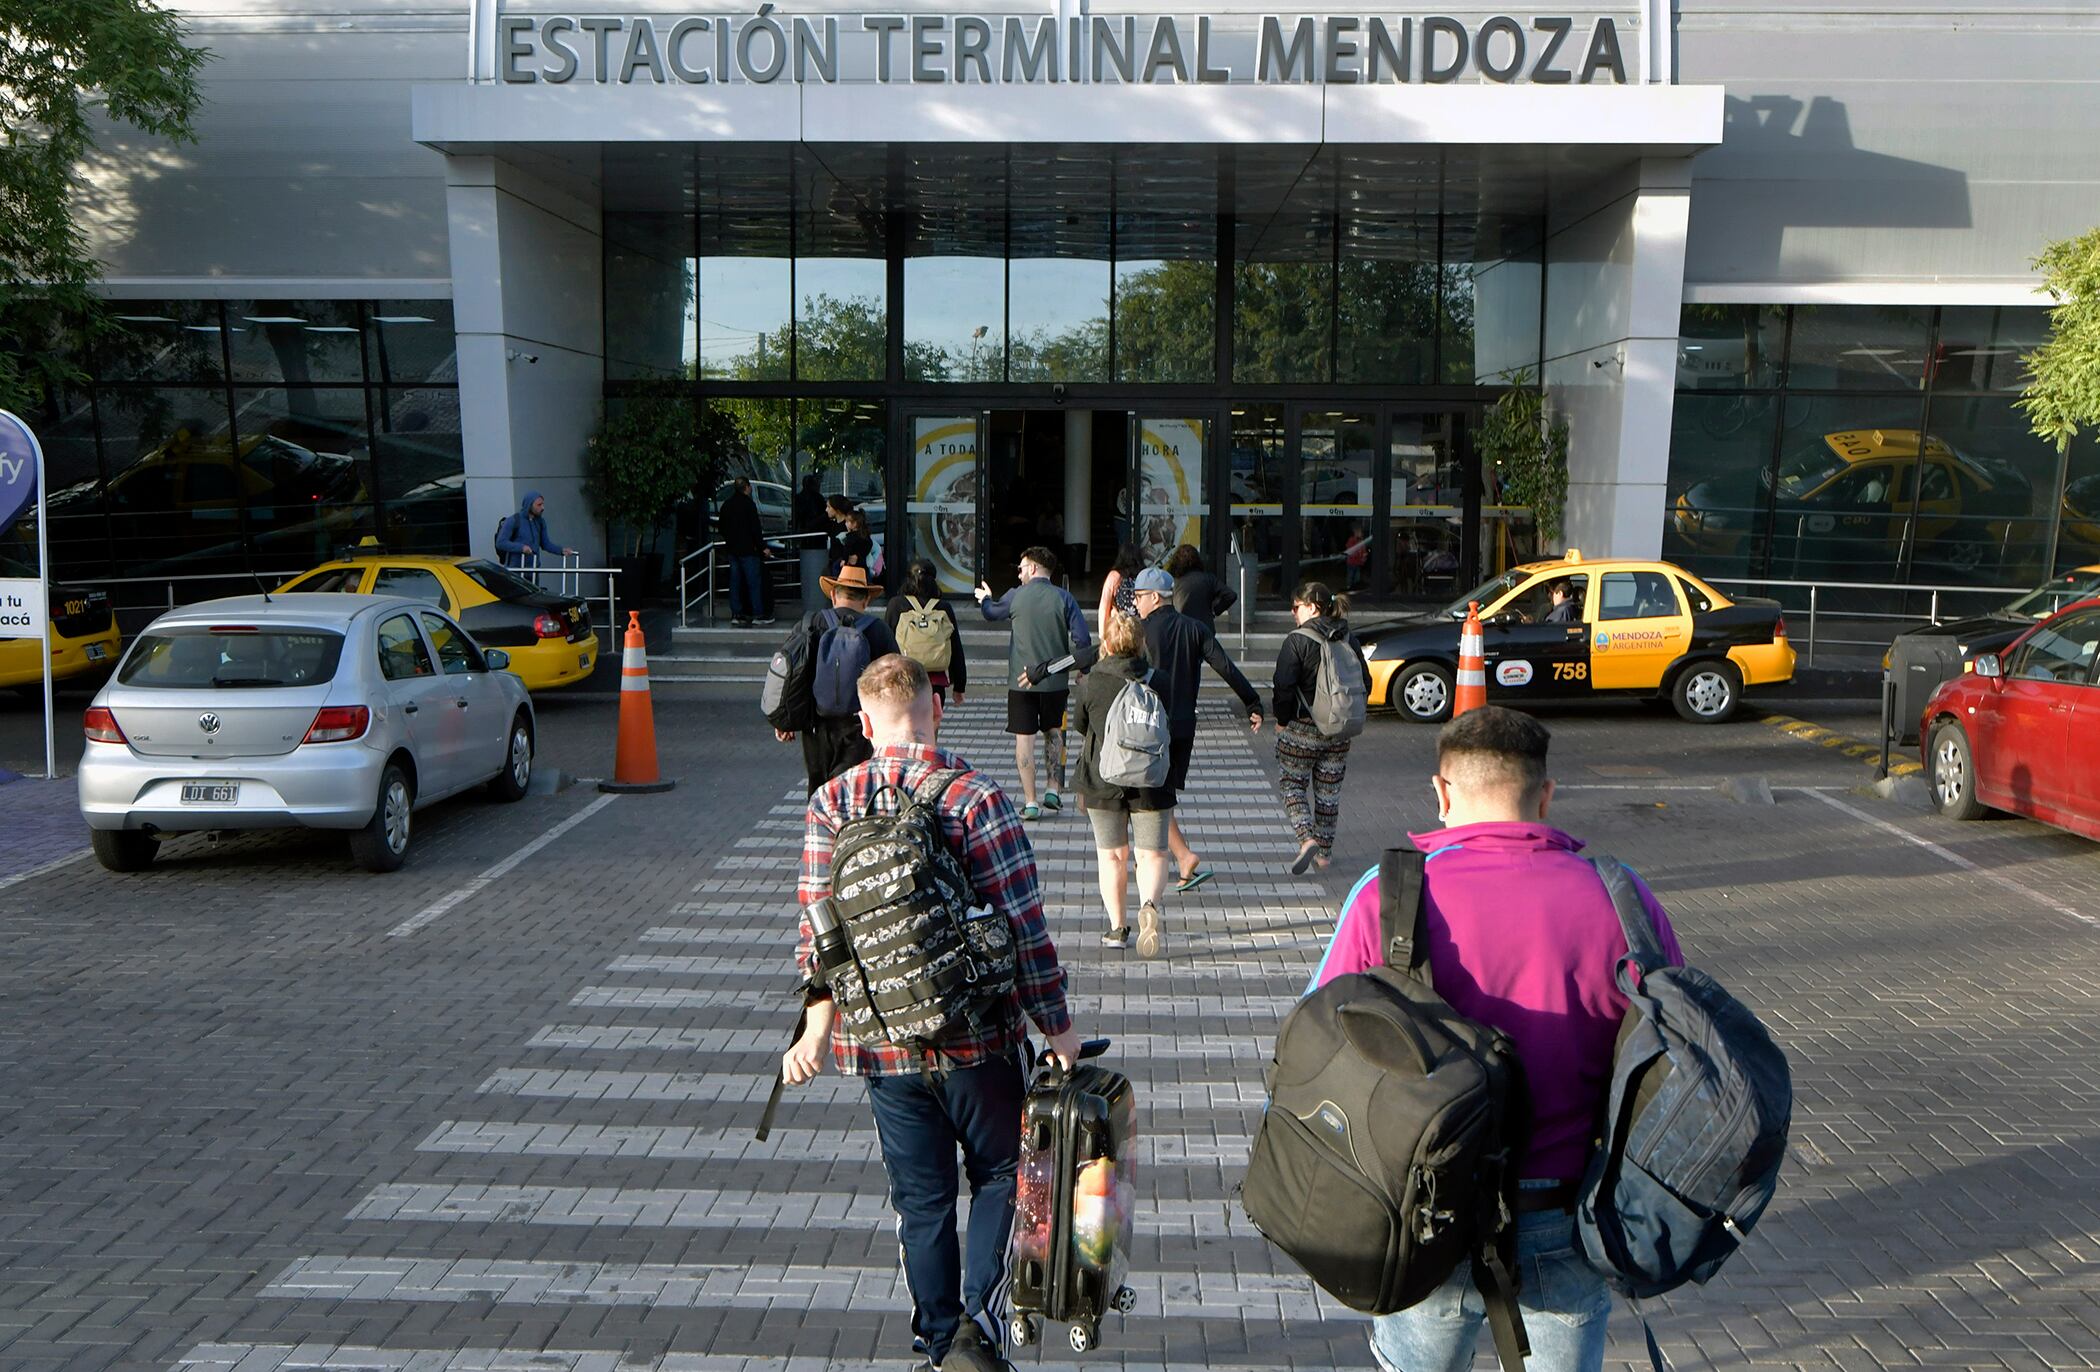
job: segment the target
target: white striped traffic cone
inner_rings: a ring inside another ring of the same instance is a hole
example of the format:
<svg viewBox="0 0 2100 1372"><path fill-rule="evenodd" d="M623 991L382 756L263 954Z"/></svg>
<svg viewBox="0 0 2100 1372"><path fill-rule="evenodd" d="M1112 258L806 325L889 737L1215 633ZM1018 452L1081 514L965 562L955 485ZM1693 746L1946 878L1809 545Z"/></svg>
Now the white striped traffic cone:
<svg viewBox="0 0 2100 1372"><path fill-rule="evenodd" d="M1454 718L1470 710L1486 705L1486 685L1483 631L1478 612L1478 601L1469 602L1467 616L1461 632L1453 711Z"/></svg>
<svg viewBox="0 0 2100 1372"><path fill-rule="evenodd" d="M613 780L599 782L599 790L607 792L658 792L672 790L675 781L660 778L651 699L646 662L645 639L637 611L630 611L630 622L625 634L622 663L619 724Z"/></svg>

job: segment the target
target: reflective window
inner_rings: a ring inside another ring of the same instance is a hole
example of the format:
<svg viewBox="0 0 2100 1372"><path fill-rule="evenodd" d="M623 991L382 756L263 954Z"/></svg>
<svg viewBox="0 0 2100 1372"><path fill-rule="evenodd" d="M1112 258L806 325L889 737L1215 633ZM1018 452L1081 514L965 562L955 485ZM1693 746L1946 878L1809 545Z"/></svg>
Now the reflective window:
<svg viewBox="0 0 2100 1372"><path fill-rule="evenodd" d="M2100 653L2100 611L2086 611L2037 629L2015 650L2007 666L2007 676L2019 679L2084 684L2091 682L2096 653Z"/></svg>
<svg viewBox="0 0 2100 1372"><path fill-rule="evenodd" d="M696 363L698 266L695 256L695 222L692 215L673 213L607 213L604 217L605 368L608 379L692 376Z"/></svg>
<svg viewBox="0 0 2100 1372"><path fill-rule="evenodd" d="M1228 479L1235 556L1248 564L1249 581L1266 597L1288 593L1282 579L1285 542L1284 506L1288 480L1287 437L1283 408L1278 405L1250 405L1232 410Z"/></svg>
<svg viewBox="0 0 2100 1372"><path fill-rule="evenodd" d="M883 380L886 374L888 292L885 219L881 212L826 176L820 176L809 194L798 201L795 282L797 377L812 380Z"/></svg>
<svg viewBox="0 0 2100 1372"><path fill-rule="evenodd" d="M1683 614L1683 609L1671 577L1659 572L1607 572L1601 579L1601 599L1595 616L1598 621L1656 618Z"/></svg>
<svg viewBox="0 0 2100 1372"><path fill-rule="evenodd" d="M433 389L379 389L372 391L376 493L380 500L384 546L394 550L437 553L456 552L468 547L493 552L493 531L478 531L465 543L465 485L458 391Z"/></svg>
<svg viewBox="0 0 2100 1372"><path fill-rule="evenodd" d="M238 464L192 463L190 502L214 503L199 494L198 483L242 507L246 538L256 566L289 572L327 560L341 547L374 532L365 393L362 389L279 388L236 392L240 440Z"/></svg>
<svg viewBox="0 0 2100 1372"><path fill-rule="evenodd" d="M2048 309L2039 307L1948 307L1941 309L1938 339L1930 360L1934 391L2018 392L2026 383L2025 356L2044 345L2050 337Z"/></svg>
<svg viewBox="0 0 2100 1372"><path fill-rule="evenodd" d="M1680 392L1675 403L1670 463L1665 491L1664 557L1713 576L1736 577L1753 575L1771 532L1771 472L1780 401L1776 395L1710 395Z"/></svg>
<svg viewBox="0 0 2100 1372"><path fill-rule="evenodd" d="M1438 324L1437 216L1386 216L1352 213L1343 215L1337 294L1338 350L1336 380L1393 384L1425 384L1434 379ZM1471 383L1471 297L1466 302L1465 382Z"/></svg>
<svg viewBox="0 0 2100 1372"><path fill-rule="evenodd" d="M1237 268L1234 329L1234 381L1239 382L1284 383L1328 381L1332 375L1334 306L1333 219L1324 214L1308 216L1277 216L1268 221L1240 221L1235 242L1241 258Z"/></svg>
<svg viewBox="0 0 2100 1372"><path fill-rule="evenodd" d="M1476 374L1475 346L1477 302L1475 280L1471 266L1464 263L1445 262L1441 267L1440 326L1439 346L1443 381L1455 384L1471 384Z"/></svg>
<svg viewBox="0 0 2100 1372"><path fill-rule="evenodd" d="M235 381L296 385L332 382L359 382L364 379L358 303L351 301L305 301L265 300L226 303L225 310Z"/></svg>
<svg viewBox="0 0 2100 1372"><path fill-rule="evenodd" d="M436 675L435 668L411 618L405 614L388 617L378 626L376 634L379 664L383 676L388 680L403 680Z"/></svg>
<svg viewBox="0 0 2100 1372"><path fill-rule="evenodd" d="M199 382L223 379L225 372L220 306L214 301L153 301L123 300L110 302L108 319L115 327L96 342L97 376L102 380L154 382Z"/></svg>
<svg viewBox="0 0 2100 1372"><path fill-rule="evenodd" d="M1792 389L1895 390L1921 388L1926 370L1927 337L1932 311L1923 307L1813 305L1795 307L1787 384Z"/></svg>
<svg viewBox="0 0 2100 1372"><path fill-rule="evenodd" d="M745 380L786 379L792 374L792 259L786 254L786 221L745 232L725 234L716 216L702 216L703 254L699 261L699 366L702 376ZM733 246L747 251L730 255L716 249Z"/></svg>
<svg viewBox="0 0 2100 1372"><path fill-rule="evenodd" d="M444 675L457 675L483 669L483 662L478 651L462 630L443 617L425 612L421 617L424 629L436 650Z"/></svg>
<svg viewBox="0 0 2100 1372"><path fill-rule="evenodd" d="M1356 591L1367 583L1371 567L1373 498L1372 489L1376 415L1336 411L1307 412L1302 416L1300 432L1298 581L1316 580L1338 589Z"/></svg>
<svg viewBox="0 0 2100 1372"><path fill-rule="evenodd" d="M856 501L868 522L878 568L887 569L885 547L889 524L885 493L887 461L887 409L881 400L805 397L795 402L796 457L800 465L794 475L796 484L807 474L817 473L824 494L841 493ZM783 528L791 518L792 486L784 482L777 491ZM761 505L762 521L774 513Z"/></svg>
<svg viewBox="0 0 2100 1372"><path fill-rule="evenodd" d="M2059 519L2057 485L2060 460L2054 445L2034 436L2011 396L1935 395L1931 403L1925 464L1921 476L1912 554L1913 579L1925 583L2003 586L2035 583L2051 571L2045 564L2050 529ZM2070 533L2073 520L2065 518L2065 531Z"/></svg>
<svg viewBox="0 0 2100 1372"><path fill-rule="evenodd" d="M1781 579L1891 582L1899 576L1909 537L1911 496L1918 460L1920 407L1916 397L1815 397L1790 394L1784 399L1778 468L1770 483L1770 574Z"/></svg>
<svg viewBox="0 0 2100 1372"><path fill-rule="evenodd" d="M2055 564L2058 571L2084 566L2100 564L2100 436L2088 431L2073 442L2066 459L2066 479L2059 502L2061 512Z"/></svg>
<svg viewBox="0 0 2100 1372"><path fill-rule="evenodd" d="M937 381L998 381L1004 377L1004 264L999 259L943 256L908 259L905 264L905 372L908 380Z"/></svg>
<svg viewBox="0 0 2100 1372"><path fill-rule="evenodd" d="M391 565L378 568L371 594L397 596L420 600L449 610L449 601L439 577L429 568Z"/></svg>
<svg viewBox="0 0 2100 1372"><path fill-rule="evenodd" d="M370 381L391 385L457 384L453 314L450 300L371 301L366 312L366 351Z"/></svg>
<svg viewBox="0 0 2100 1372"><path fill-rule="evenodd" d="M1115 379L1144 383L1209 382L1215 378L1216 260L1217 227L1215 217L1176 217L1127 212L1116 217L1114 277Z"/></svg>
<svg viewBox="0 0 2100 1372"><path fill-rule="evenodd" d="M1461 564L1464 487L1464 474L1454 449L1449 415L1394 415L1390 420L1390 569L1387 590L1404 597L1446 598L1455 591Z"/></svg>
<svg viewBox="0 0 2100 1372"><path fill-rule="evenodd" d="M1783 358L1785 316L1784 307L1748 304L1687 304L1682 308L1677 359L1677 386L1681 389L1764 387L1777 383Z"/></svg>
<svg viewBox="0 0 2100 1372"><path fill-rule="evenodd" d="M340 634L321 630L247 629L229 630L199 626L157 629L142 636L122 664L117 678L125 686L176 689L218 688L251 689L322 683L333 679L343 642Z"/></svg>
<svg viewBox="0 0 2100 1372"><path fill-rule="evenodd" d="M1109 221L1105 214L1075 212L1023 216L1017 213L1010 229L1008 290L1009 379L1013 381L1103 381L1109 377L1109 315L1113 281L1109 260Z"/></svg>
<svg viewBox="0 0 2100 1372"><path fill-rule="evenodd" d="M242 565L243 548L237 487L224 479L214 481L210 468L230 469L236 461L223 389L127 389L101 391L96 405L107 480L99 490L91 485L53 494L51 505L68 513L99 504L108 514L108 534L125 565L135 573L209 571ZM53 548L54 562L63 569L74 551L62 545Z"/></svg>
<svg viewBox="0 0 2100 1372"><path fill-rule="evenodd" d="M282 588L283 593L357 593L363 581L365 569L361 564L321 570L292 582Z"/></svg>

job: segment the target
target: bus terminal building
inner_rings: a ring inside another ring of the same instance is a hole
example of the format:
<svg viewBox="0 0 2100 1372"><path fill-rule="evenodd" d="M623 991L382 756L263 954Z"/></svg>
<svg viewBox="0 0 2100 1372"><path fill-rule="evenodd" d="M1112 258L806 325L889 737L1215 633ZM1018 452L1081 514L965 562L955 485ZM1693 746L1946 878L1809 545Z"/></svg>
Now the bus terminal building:
<svg viewBox="0 0 2100 1372"><path fill-rule="evenodd" d="M599 12L496 0L432 9L378 0L209 0L179 7L211 62L194 146L111 135L80 175L79 214L124 333L77 360L88 378L30 416L48 450L56 574L77 579L296 571L367 535L395 548L488 553L492 529L529 489L545 493L554 538L605 555L608 531L584 499L585 443L609 409L673 400L701 411L721 476L751 475L771 520L807 474L869 508L891 569L926 555L952 589L1007 576L1021 547L1054 543L1082 581L1134 542L1153 560L1185 541L1258 583L1266 606L1309 577L1392 603L1450 595L1549 546L1674 559L1714 577L2007 586L2100 558L2100 444L2042 444L2015 408L2025 354L2047 335L2031 258L2100 218L2100 13L1988 0L1933 8L1654 0L1590 9L1290 13L1257 6L1124 10L1076 0L1016 11L936 7L701 10L629 0ZM1570 482L1562 537L1545 540L1477 446L1485 409L1513 385L1539 385L1570 431Z"/></svg>

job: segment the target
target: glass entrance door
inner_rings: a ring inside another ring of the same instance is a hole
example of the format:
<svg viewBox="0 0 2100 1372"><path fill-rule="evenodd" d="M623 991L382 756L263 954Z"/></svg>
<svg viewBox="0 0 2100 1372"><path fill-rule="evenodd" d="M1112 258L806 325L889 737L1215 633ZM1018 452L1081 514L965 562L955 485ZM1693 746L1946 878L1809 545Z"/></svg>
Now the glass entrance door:
<svg viewBox="0 0 2100 1372"><path fill-rule="evenodd" d="M1458 593L1461 581L1470 587L1479 579L1467 565L1466 475L1459 451L1460 416L1447 411L1415 414L1396 412L1389 416L1385 450L1389 459L1390 517L1388 527L1385 591L1397 600L1446 602Z"/></svg>
<svg viewBox="0 0 2100 1372"><path fill-rule="evenodd" d="M1298 410L1296 500L1298 549L1295 583L1318 581L1337 591L1359 595L1372 589L1376 488L1382 466L1377 449L1380 416L1376 410L1306 408Z"/></svg>
<svg viewBox="0 0 2100 1372"><path fill-rule="evenodd" d="M1204 551L1209 524L1209 498L1206 490L1207 456L1213 422L1207 415L1134 411L1130 413L1131 484L1119 501L1119 514L1134 508L1132 538L1149 566L1160 565L1177 546L1186 543ZM1135 502L1125 503L1130 490L1136 492Z"/></svg>
<svg viewBox="0 0 2100 1372"><path fill-rule="evenodd" d="M946 412L913 413L906 416L909 546L911 556L929 558L936 567L941 591L965 595L983 578L982 464L984 413L959 409Z"/></svg>

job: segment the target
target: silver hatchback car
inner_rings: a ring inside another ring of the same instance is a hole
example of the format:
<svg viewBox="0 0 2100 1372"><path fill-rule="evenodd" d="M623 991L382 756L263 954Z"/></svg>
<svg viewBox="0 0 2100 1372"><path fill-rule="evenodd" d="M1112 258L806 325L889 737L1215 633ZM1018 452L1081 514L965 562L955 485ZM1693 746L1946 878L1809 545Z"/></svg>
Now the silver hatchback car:
<svg viewBox="0 0 2100 1372"><path fill-rule="evenodd" d="M501 650L480 648L454 620L427 603L385 595L287 594L220 599L169 612L139 634L84 716L86 745L78 776L80 803L98 860L113 871L136 871L152 863L161 837L185 832L294 827L347 830L353 855L369 871L394 871L408 855L412 810L480 784L511 802L525 795L532 774L536 719L526 691Z"/></svg>

